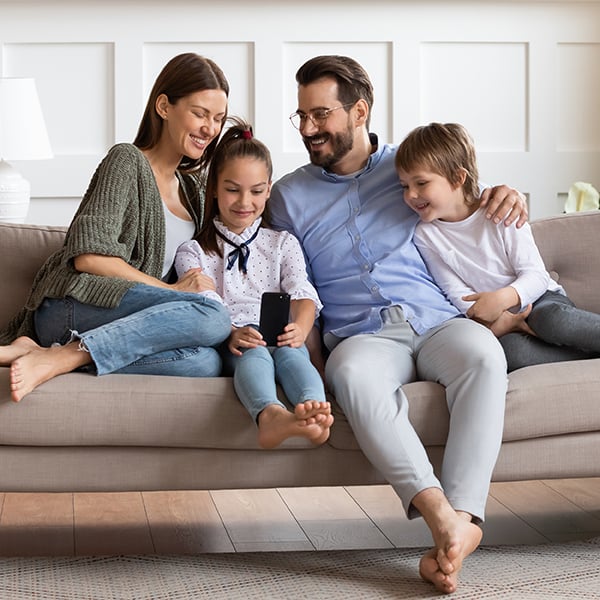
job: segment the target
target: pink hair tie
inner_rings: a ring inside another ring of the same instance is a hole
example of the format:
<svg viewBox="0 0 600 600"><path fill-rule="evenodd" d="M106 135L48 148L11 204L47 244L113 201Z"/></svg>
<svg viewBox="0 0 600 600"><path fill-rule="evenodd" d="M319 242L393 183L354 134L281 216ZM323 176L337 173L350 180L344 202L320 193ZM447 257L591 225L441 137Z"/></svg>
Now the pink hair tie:
<svg viewBox="0 0 600 600"><path fill-rule="evenodd" d="M253 135L252 136L252 132L249 128L248 130L244 130L242 133L242 137L245 139L252 139Z"/></svg>

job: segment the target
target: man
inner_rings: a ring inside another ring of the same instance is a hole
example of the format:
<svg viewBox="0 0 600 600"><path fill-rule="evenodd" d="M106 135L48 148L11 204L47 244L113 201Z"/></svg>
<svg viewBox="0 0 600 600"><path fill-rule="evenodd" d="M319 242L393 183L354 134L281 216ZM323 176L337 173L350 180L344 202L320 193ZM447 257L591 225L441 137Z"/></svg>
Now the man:
<svg viewBox="0 0 600 600"><path fill-rule="evenodd" d="M473 321L462 317L433 281L411 239L418 217L405 203L394 165L395 146L379 146L376 136L368 132L373 98L372 84L363 68L350 57L322 56L310 60L298 70L298 109L291 118L300 131L311 162L282 178L273 186L270 207L274 227L292 231L302 243L312 277L324 305L322 313L324 341L330 352L325 369L326 382L346 415L364 453L397 491L410 518L421 514L432 532L434 546L420 561L420 575L445 594L455 592L463 559L477 548L483 535L478 524L482 521L492 472L501 442L507 377L504 353L491 331ZM435 475L422 444L408 420L408 405L401 385L417 379L435 380L445 386L451 421L440 478ZM485 198L497 222L507 215L506 223L526 221L523 199L517 191L504 186L487 191Z"/></svg>

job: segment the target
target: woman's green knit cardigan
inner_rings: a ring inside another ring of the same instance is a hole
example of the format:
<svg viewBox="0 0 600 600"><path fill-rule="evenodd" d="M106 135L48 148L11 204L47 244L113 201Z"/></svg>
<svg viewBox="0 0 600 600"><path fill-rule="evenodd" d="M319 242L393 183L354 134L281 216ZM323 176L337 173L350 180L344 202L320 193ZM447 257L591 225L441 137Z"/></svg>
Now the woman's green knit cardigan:
<svg viewBox="0 0 600 600"><path fill-rule="evenodd" d="M36 276L31 291L24 307L0 334L0 343L7 344L22 334L36 339L33 321L33 314L45 297L62 298L69 296L81 302L107 308L117 307L123 296L135 283L128 280L79 272L73 267L73 260L76 256L87 253L119 257L135 268L153 277L161 278L165 251L165 223L163 205L151 167L143 153L132 144L122 143L112 147L97 169L67 232L63 247L48 258ZM204 182L198 173L178 174L186 204L198 231L204 203Z"/></svg>

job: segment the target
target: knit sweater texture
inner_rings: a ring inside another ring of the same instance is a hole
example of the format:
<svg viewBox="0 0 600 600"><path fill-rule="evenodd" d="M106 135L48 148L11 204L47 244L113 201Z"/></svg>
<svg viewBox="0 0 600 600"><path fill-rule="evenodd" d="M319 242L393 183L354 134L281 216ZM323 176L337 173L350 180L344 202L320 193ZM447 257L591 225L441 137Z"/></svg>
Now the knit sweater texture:
<svg viewBox="0 0 600 600"><path fill-rule="evenodd" d="M153 277L161 278L165 248L165 222L161 197L150 165L143 153L131 143L121 143L112 147L97 168L66 235L63 247L48 258L36 276L24 307L0 334L0 343L9 343L22 334L37 340L32 316L45 298L64 298L68 296L84 303L106 308L118 307L123 295L137 283L121 278L101 276L79 272L74 267L74 258L83 254L95 254L120 258L135 268ZM177 172L186 206L199 229L204 202L204 179L197 173L182 174Z"/></svg>

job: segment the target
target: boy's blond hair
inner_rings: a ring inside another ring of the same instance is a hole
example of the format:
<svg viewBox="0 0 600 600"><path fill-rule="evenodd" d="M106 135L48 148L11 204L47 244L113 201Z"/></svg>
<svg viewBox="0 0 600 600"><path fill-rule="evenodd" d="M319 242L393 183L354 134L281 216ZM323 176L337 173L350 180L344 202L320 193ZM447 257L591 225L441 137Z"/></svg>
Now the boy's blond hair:
<svg viewBox="0 0 600 600"><path fill-rule="evenodd" d="M473 141L466 129L461 124L451 123L433 123L418 127L411 131L398 148L395 158L395 170L410 171L420 168L431 171L445 178L454 186L461 185L462 173L466 174L465 180L462 184L466 205L472 205L479 202L478 172L475 149Z"/></svg>

